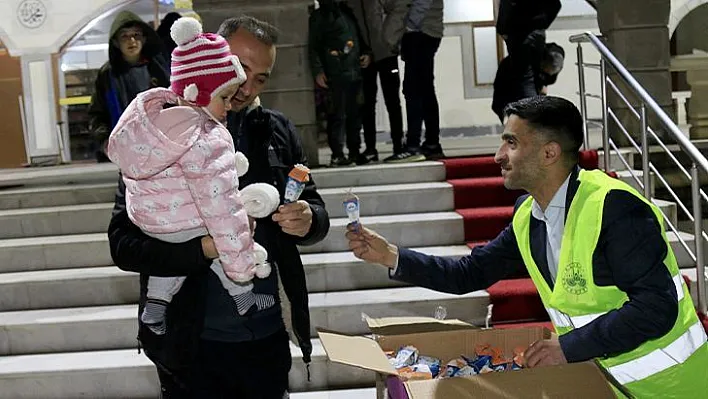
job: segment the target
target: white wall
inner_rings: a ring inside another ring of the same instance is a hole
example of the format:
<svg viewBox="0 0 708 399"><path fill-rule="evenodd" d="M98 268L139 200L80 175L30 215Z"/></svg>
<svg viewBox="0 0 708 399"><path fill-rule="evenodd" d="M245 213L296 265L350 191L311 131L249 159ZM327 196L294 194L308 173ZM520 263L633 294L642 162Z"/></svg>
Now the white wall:
<svg viewBox="0 0 708 399"><path fill-rule="evenodd" d="M0 38L13 56L29 54L56 53L62 45L97 16L118 6L130 2L129 0L41 0L46 8L46 18L41 26L33 29L27 28L20 23L16 12L22 0L0 0Z"/></svg>
<svg viewBox="0 0 708 399"><path fill-rule="evenodd" d="M440 107L441 128L451 128L477 126L495 125L499 123L498 117L491 110L492 97L468 99L464 98L461 41L460 36L444 37L435 60L436 91ZM555 42L563 47L566 53L564 70L560 75L556 84L549 88L549 94L566 98L572 101L579 106L577 60L576 46L568 41L570 36L587 31L589 29L577 29L575 30L551 30L547 32L547 42ZM388 131L389 125L381 91L377 103L377 129L381 131ZM600 80L598 70L585 69L587 92L599 94ZM599 100L588 99L588 117L593 118L601 118L601 105ZM585 63L599 63L599 55L588 45L584 45ZM405 102L401 94L405 124ZM405 71L405 63L401 62L401 73ZM591 29L594 33L599 34L599 29ZM496 58L496 53L488 55Z"/></svg>

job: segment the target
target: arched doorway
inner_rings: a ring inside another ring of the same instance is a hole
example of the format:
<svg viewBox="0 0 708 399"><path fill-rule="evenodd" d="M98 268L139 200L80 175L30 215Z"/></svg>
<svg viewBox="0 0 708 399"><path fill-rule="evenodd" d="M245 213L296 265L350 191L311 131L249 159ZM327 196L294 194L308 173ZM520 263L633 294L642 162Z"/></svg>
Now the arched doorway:
<svg viewBox="0 0 708 399"><path fill-rule="evenodd" d="M88 110L90 98L94 91L96 78L100 69L108 60L111 25L118 14L123 11L130 11L155 29L167 13L175 10L175 2L170 0L131 0L126 1L94 19L79 31L62 49L60 60L60 86L62 110L62 119L65 123L64 132L67 147L70 151L72 161L93 160L97 145L89 131L89 119Z"/></svg>
<svg viewBox="0 0 708 399"><path fill-rule="evenodd" d="M672 21L674 23L670 28L671 39L670 46L671 56L686 55L691 54L696 50L708 52L708 25L704 22L708 20L708 0L693 0L685 3L677 9L672 11ZM688 107L690 103L690 99L691 87L688 82L687 77L687 72L683 71L676 71L672 73L672 87L673 95L676 100L679 123L683 123L687 122L682 115L688 115ZM682 19L674 21L674 17Z"/></svg>

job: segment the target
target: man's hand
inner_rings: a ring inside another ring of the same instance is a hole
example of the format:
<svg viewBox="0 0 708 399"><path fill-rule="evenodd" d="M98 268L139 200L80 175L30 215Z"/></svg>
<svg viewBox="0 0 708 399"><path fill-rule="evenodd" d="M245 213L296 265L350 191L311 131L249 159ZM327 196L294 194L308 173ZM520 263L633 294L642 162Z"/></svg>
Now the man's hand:
<svg viewBox="0 0 708 399"><path fill-rule="evenodd" d="M371 61L371 57L368 55L362 55L360 58L360 64L361 68L366 68L370 65Z"/></svg>
<svg viewBox="0 0 708 399"><path fill-rule="evenodd" d="M559 340L557 336L553 336L552 338L537 341L530 346L524 353L525 362L527 367L531 368L538 367L566 364L568 363L562 350Z"/></svg>
<svg viewBox="0 0 708 399"><path fill-rule="evenodd" d="M328 88L327 82L327 78L324 72L322 72L318 74L315 79L317 85L322 88Z"/></svg>
<svg viewBox="0 0 708 399"><path fill-rule="evenodd" d="M208 235L201 238L201 244L204 255L208 259L215 259L219 257L219 254L216 247L213 238Z"/></svg>
<svg viewBox="0 0 708 399"><path fill-rule="evenodd" d="M353 252L356 257L370 263L383 265L391 269L395 268L398 257L398 248L390 243L384 238L372 230L365 228L360 224L357 226L351 224L347 226L346 238L349 240L349 247Z"/></svg>
<svg viewBox="0 0 708 399"><path fill-rule="evenodd" d="M300 200L296 202L282 205L278 208L278 212L272 216L272 220L279 224L283 232L294 236L303 237L308 234L311 228L313 215L309 204L306 201Z"/></svg>

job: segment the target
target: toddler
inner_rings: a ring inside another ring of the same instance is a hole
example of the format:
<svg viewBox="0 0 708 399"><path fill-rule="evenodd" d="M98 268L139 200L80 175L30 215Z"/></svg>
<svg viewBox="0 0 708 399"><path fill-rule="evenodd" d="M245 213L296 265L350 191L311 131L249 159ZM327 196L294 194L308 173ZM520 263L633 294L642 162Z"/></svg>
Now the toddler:
<svg viewBox="0 0 708 399"><path fill-rule="evenodd" d="M252 277L266 278L270 272L265 249L253 241L247 213L239 191L239 172L244 173L248 166L244 154L236 153L231 135L223 124L230 109L230 101L246 77L237 57L231 54L228 44L221 36L203 32L198 20L184 17L176 21L171 30L172 37L178 46L172 53L170 89L156 88L139 94L125 111L111 134L108 145L108 157L120 167L126 188L126 203L130 219L147 234L167 242L183 242L209 234L213 238L220 257L210 266L234 300L239 314L243 315L255 306L260 310L273 306L275 302L274 296L252 293ZM187 277L150 277L148 281L147 302L139 318L156 334L164 334L166 329L165 316L167 307ZM267 186L277 194L276 188Z"/></svg>

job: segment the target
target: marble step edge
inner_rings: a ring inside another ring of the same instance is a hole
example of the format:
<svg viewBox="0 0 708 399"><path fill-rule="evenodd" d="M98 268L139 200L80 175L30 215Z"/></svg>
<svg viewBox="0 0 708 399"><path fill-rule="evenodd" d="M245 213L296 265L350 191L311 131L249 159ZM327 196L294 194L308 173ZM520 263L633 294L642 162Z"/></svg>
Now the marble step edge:
<svg viewBox="0 0 708 399"><path fill-rule="evenodd" d="M483 290L461 295L447 294L420 287L395 287L378 289L317 293L309 293L309 305L312 312L318 309L335 309L345 307L418 302L430 302L465 299L482 299L488 297L488 293ZM134 321L137 313L137 304L123 305L46 309L0 312L0 318L5 329L22 326L29 328L33 325L61 325L123 320Z"/></svg>
<svg viewBox="0 0 708 399"><path fill-rule="evenodd" d="M75 212L99 210L103 210L110 211L114 206L113 202L102 202L98 203L66 205L39 207L32 207L13 209L0 210L0 218L5 217L59 213L62 212ZM448 182L422 182L420 183L410 183L388 184L356 187L352 190L354 194L361 195L391 194L393 192L418 192L422 190L431 190L429 191L453 189ZM322 197L341 195L343 199L350 188L325 188L317 190ZM0 197L4 194L0 190Z"/></svg>

